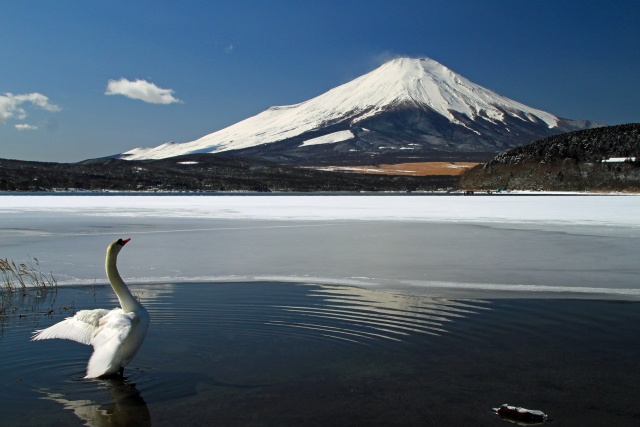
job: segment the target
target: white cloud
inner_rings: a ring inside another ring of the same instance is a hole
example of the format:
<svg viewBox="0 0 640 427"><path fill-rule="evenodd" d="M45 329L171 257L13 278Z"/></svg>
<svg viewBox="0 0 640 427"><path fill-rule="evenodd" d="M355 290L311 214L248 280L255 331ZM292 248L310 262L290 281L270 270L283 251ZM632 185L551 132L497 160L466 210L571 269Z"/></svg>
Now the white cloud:
<svg viewBox="0 0 640 427"><path fill-rule="evenodd" d="M37 126L28 124L24 123L26 124L15 124L15 128L19 131L28 130L37 130L38 128Z"/></svg>
<svg viewBox="0 0 640 427"><path fill-rule="evenodd" d="M164 104L181 103L183 102L173 96L174 90L161 88L150 82L144 80L138 79L134 81L130 81L124 78L117 80L109 80L105 94L108 95L122 95L132 99L142 100L142 101L155 104Z"/></svg>
<svg viewBox="0 0 640 427"><path fill-rule="evenodd" d="M370 58L370 62L373 67L377 67L385 63L394 59L409 57L412 58L422 58L429 57L428 55L420 54L414 54L400 53L389 50L386 50L374 55Z"/></svg>
<svg viewBox="0 0 640 427"><path fill-rule="evenodd" d="M10 119L17 119L22 120L27 117L27 113L24 107L24 104L30 104L48 111L55 112L60 111L60 107L49 102L49 98L43 94L37 93L22 94L16 95L11 93L0 95L0 123L3 123Z"/></svg>

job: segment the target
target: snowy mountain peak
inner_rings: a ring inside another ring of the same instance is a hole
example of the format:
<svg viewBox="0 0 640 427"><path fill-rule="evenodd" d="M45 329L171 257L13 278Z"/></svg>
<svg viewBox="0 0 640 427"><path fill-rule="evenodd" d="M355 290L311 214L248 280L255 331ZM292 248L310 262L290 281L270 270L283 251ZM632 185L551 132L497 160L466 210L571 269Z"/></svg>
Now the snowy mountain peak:
<svg viewBox="0 0 640 427"><path fill-rule="evenodd" d="M434 60L427 58L418 59L406 58L399 58L390 61L363 77L369 80L377 79L381 82L385 82L381 86L389 86L395 83L398 90L396 94L397 99L415 103L416 106L429 107L454 123L461 124L451 112L458 112L473 120L481 116L486 119L497 121L504 121L505 113L526 120L542 119L550 128L558 125L558 118L551 114L529 107L500 95L470 81Z"/></svg>
<svg viewBox="0 0 640 427"><path fill-rule="evenodd" d="M215 153L233 150L246 150L283 141L303 138L298 147L320 146L317 139L310 143L311 139L342 131L339 137L320 138L328 144L344 143L359 139L356 131L350 139L346 130L355 127L370 127L367 123L393 111L410 112L421 116L421 129L437 123L439 128L448 122L453 131L441 134L426 130L418 140L426 144L446 145L448 150L455 150L456 138L446 141L446 135L461 132L476 137L494 140L494 132L502 133L504 138L512 138L511 125L539 128L541 136L562 131L556 129L562 119L543 111L532 108L497 94L470 81L434 60L427 58L396 58L385 63L373 71L307 101L292 105L272 107L257 115L191 142L176 144L164 144L154 148L134 149L120 155L127 159L157 159L192 153ZM384 138L374 132L369 132L368 138ZM488 151L471 147L464 150ZM515 144L522 142L516 139Z"/></svg>

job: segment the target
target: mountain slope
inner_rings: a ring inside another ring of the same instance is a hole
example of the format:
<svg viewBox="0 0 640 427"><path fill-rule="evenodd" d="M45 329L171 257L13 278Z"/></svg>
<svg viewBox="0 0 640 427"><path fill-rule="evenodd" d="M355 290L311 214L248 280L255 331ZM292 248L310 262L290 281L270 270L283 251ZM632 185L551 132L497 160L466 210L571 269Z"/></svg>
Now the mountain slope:
<svg viewBox="0 0 640 427"><path fill-rule="evenodd" d="M369 73L305 102L288 106L272 107L257 115L191 142L181 143L167 143L154 148L139 148L123 153L120 157L126 159L157 159L192 153L228 153L234 155L297 163L320 163L348 158L371 161L371 157L393 157L423 160L440 156L444 153L496 152L506 148L521 145L536 139L569 131L597 126L591 122L566 120L501 96L470 81L431 59L400 58L388 62Z"/></svg>
<svg viewBox="0 0 640 427"><path fill-rule="evenodd" d="M596 128L572 132L548 138L523 146L504 151L486 164L477 166L461 176L460 185L465 188L476 189L495 189L501 187L511 189L566 191L640 191L640 123Z"/></svg>

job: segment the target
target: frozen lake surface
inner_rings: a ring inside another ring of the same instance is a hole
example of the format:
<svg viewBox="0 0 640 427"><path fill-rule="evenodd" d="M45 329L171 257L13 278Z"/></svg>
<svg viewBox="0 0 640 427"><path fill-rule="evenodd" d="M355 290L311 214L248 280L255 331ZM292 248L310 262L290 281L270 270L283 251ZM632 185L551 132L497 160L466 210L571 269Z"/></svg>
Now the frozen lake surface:
<svg viewBox="0 0 640 427"><path fill-rule="evenodd" d="M640 242L640 197L636 196L306 196L153 196L113 195L105 196L0 196L0 234L3 256L19 261L35 255L42 263L44 271L52 271L62 284L106 283L103 270L104 247L119 237L133 238L119 262L123 274L130 283L238 281L269 280L354 285L407 294L460 297L532 296L590 296L637 299L640 295L637 249Z"/></svg>
<svg viewBox="0 0 640 427"><path fill-rule="evenodd" d="M640 338L640 292L637 253L640 236L640 196L138 196L51 196L0 196L0 257L22 261L34 256L65 285L54 292L11 295L6 316L0 316L0 425L236 425L505 425L490 409L506 403L542 410L552 416L554 425L632 425L638 419ZM104 276L104 253L111 240L132 237L119 256L119 270L149 311L152 321L145 343L121 380L83 380L90 348L67 340L28 341L34 330L46 327L83 308L112 308L118 303Z"/></svg>

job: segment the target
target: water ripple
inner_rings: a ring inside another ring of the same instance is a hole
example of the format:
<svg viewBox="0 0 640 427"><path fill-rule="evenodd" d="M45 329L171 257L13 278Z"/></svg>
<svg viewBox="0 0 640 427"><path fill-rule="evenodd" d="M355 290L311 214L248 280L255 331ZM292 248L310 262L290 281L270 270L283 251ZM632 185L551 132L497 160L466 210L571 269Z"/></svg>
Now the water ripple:
<svg viewBox="0 0 640 427"><path fill-rule="evenodd" d="M446 333L448 323L487 309L488 303L480 301L460 301L388 294L364 289L327 285L267 283L218 283L206 285L188 285L193 292L182 293L181 299L170 304L163 302L161 298L146 302L153 320L152 327L162 328L167 336L180 329L180 341L190 339L206 330L213 336L220 335L238 337L285 337L311 341L332 341L336 344L343 343L372 344L378 341L406 341L416 334L437 336ZM174 310L177 304L181 310Z"/></svg>

